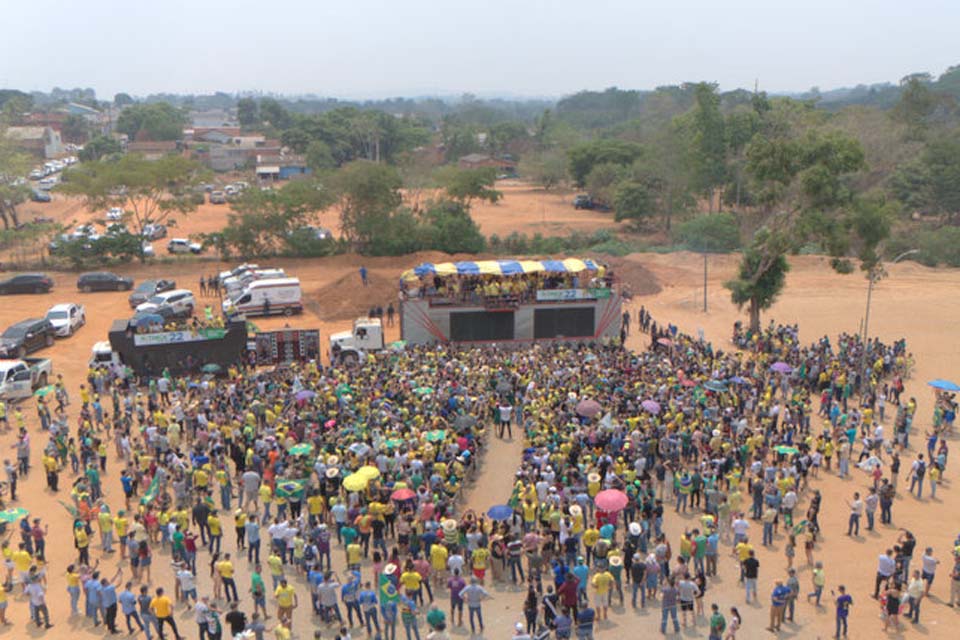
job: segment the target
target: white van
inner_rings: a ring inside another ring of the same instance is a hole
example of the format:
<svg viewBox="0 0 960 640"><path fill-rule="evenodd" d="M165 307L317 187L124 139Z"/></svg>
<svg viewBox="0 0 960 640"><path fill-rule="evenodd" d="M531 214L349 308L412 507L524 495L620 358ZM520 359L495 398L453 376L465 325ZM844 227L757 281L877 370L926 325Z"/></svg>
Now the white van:
<svg viewBox="0 0 960 640"><path fill-rule="evenodd" d="M248 316L281 315L287 316L302 313L302 293L299 278L272 278L255 280L239 293L223 302L223 310L226 315L242 314Z"/></svg>
<svg viewBox="0 0 960 640"><path fill-rule="evenodd" d="M256 280L269 279L282 279L287 277L283 269L265 268L267 269L259 269L247 272L239 276L225 279L222 283L226 293L227 297L234 297L239 293L249 286L250 283Z"/></svg>

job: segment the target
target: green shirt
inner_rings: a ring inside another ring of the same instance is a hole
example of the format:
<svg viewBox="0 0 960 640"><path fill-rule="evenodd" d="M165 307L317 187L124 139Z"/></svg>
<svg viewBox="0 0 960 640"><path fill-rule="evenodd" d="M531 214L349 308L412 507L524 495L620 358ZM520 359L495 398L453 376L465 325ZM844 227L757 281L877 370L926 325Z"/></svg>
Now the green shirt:
<svg viewBox="0 0 960 640"><path fill-rule="evenodd" d="M260 574L254 571L251 576L251 592L256 596L265 596L265 586L262 578Z"/></svg>
<svg viewBox="0 0 960 640"><path fill-rule="evenodd" d="M178 530L172 534L172 545L173 549L180 550L184 549L184 533Z"/></svg>
<svg viewBox="0 0 960 640"><path fill-rule="evenodd" d="M726 627L725 617L719 612L712 614L710 621L710 630L712 634L718 635L724 631Z"/></svg>

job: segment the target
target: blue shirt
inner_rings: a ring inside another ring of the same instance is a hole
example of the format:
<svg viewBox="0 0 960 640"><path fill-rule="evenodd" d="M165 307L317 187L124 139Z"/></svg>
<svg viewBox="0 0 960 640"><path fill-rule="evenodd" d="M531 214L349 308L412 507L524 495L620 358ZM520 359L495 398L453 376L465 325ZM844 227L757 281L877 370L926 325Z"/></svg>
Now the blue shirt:
<svg viewBox="0 0 960 640"><path fill-rule="evenodd" d="M372 590L361 590L357 599L358 602L364 609L373 608L377 605L377 594Z"/></svg>
<svg viewBox="0 0 960 640"><path fill-rule="evenodd" d="M104 607L108 607L117 604L118 598L115 585L110 584L109 585L101 587L101 605Z"/></svg>
<svg viewBox="0 0 960 640"><path fill-rule="evenodd" d="M248 519L244 526L245 528L245 532L248 543L256 543L260 541L260 529L259 525L254 519L252 520Z"/></svg>
<svg viewBox="0 0 960 640"><path fill-rule="evenodd" d="M130 614L136 612L137 608L137 596L127 589L119 594L119 601L123 614Z"/></svg>
<svg viewBox="0 0 960 640"><path fill-rule="evenodd" d="M589 573L589 568L585 564L581 564L573 567L572 572L578 579L580 583L579 586L581 590L586 590L586 586Z"/></svg>
<svg viewBox="0 0 960 640"><path fill-rule="evenodd" d="M100 583L91 577L84 585L87 595L87 601L93 605L99 605L101 588Z"/></svg>
<svg viewBox="0 0 960 640"><path fill-rule="evenodd" d="M775 587L772 593L772 604L775 606L781 606L786 604L787 599L791 593L791 591L789 587L782 585L781 586Z"/></svg>

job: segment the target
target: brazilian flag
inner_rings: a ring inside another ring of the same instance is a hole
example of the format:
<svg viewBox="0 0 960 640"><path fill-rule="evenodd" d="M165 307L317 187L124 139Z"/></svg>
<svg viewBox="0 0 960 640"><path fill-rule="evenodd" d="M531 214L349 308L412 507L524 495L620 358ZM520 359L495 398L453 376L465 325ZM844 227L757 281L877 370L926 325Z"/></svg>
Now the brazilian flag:
<svg viewBox="0 0 960 640"><path fill-rule="evenodd" d="M394 584L387 575L381 574L379 578L379 591L381 603L397 602L399 598L399 594Z"/></svg>
<svg viewBox="0 0 960 640"><path fill-rule="evenodd" d="M152 481L140 501L141 505L147 505L157 496L159 489L159 474L154 474Z"/></svg>
<svg viewBox="0 0 960 640"><path fill-rule="evenodd" d="M305 492L305 485L303 480L285 480L277 483L275 494L278 497L290 500L302 500Z"/></svg>

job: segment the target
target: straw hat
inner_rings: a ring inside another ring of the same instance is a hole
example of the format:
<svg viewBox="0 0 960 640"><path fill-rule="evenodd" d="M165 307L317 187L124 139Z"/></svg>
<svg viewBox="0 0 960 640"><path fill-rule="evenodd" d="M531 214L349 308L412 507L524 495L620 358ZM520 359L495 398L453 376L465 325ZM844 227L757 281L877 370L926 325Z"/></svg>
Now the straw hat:
<svg viewBox="0 0 960 640"><path fill-rule="evenodd" d="M601 479L599 474L595 472L590 472L592 473L589 473L587 478L589 483L596 483L600 482Z"/></svg>
<svg viewBox="0 0 960 640"><path fill-rule="evenodd" d="M388 563L384 568L383 573L386 575L392 575L396 573L398 569L397 565L393 563Z"/></svg>
<svg viewBox="0 0 960 640"><path fill-rule="evenodd" d="M611 566L618 567L623 565L623 558L618 555L613 555L609 557L608 561Z"/></svg>
<svg viewBox="0 0 960 640"><path fill-rule="evenodd" d="M441 526L445 533L452 533L456 532L457 528L457 524L456 520L450 519L446 519L442 521Z"/></svg>
<svg viewBox="0 0 960 640"><path fill-rule="evenodd" d="M642 531L641 525L636 522L632 522L628 524L628 529L630 534L636 536L641 535Z"/></svg>
<svg viewBox="0 0 960 640"><path fill-rule="evenodd" d="M337 467L329 467L325 473L326 477L332 479L338 476L341 470Z"/></svg>
<svg viewBox="0 0 960 640"><path fill-rule="evenodd" d="M571 516L578 517L582 516L582 508L578 505L575 504L570 506L569 511Z"/></svg>
<svg viewBox="0 0 960 640"><path fill-rule="evenodd" d="M330 466L337 466L339 463L339 457L335 455L330 455L332 456L328 457L326 463Z"/></svg>

